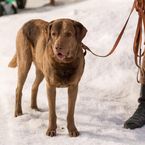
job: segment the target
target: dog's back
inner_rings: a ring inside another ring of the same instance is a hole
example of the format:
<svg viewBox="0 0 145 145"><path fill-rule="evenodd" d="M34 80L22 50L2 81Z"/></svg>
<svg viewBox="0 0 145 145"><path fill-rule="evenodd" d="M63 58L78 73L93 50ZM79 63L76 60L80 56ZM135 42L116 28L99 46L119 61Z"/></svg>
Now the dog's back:
<svg viewBox="0 0 145 145"><path fill-rule="evenodd" d="M48 22L45 21L40 19L34 19L32 20L31 20L24 24L20 30L18 31L16 41L17 41L16 44L16 52L12 59L8 65L8 66L13 68L17 66L17 62L18 60L17 56L19 53L23 53L26 49L30 49L30 50L26 50L29 51L31 50L30 56L31 58L32 56L33 50L34 50L37 44L38 39L41 35L42 32L47 31L48 27ZM22 52L20 52L21 50Z"/></svg>

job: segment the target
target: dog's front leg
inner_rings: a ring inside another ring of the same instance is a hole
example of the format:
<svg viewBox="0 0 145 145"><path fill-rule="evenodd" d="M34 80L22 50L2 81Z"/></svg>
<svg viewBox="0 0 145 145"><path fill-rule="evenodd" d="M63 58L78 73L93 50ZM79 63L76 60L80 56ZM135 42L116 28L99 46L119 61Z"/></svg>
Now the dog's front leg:
<svg viewBox="0 0 145 145"><path fill-rule="evenodd" d="M56 88L51 86L47 85L47 94L48 98L49 112L49 125L48 129L46 133L46 135L51 136L51 137L56 136L56 130L57 126L56 121L56 117L55 104L56 92Z"/></svg>
<svg viewBox="0 0 145 145"><path fill-rule="evenodd" d="M68 109L67 122L67 126L69 134L71 137L76 137L80 134L79 133L75 125L74 118L75 103L76 101L78 89L78 85L73 85L69 87L68 90Z"/></svg>

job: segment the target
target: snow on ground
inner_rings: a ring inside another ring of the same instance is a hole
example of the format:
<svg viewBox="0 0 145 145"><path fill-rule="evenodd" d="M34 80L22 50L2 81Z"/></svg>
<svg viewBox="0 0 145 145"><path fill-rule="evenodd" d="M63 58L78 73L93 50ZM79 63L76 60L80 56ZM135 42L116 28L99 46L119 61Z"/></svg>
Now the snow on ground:
<svg viewBox="0 0 145 145"><path fill-rule="evenodd" d="M17 78L17 69L8 68L7 65L15 52L15 40L16 34L20 27L27 21L34 18L40 18L49 21L59 18L66 17L80 21L87 27L88 31L87 35L84 40L84 43L88 45L92 50L101 54L105 54L111 48L129 13L133 2L133 0L86 0L76 2L68 4L70 5L57 5L55 8L51 7L36 9L15 15L3 17L0 18L0 81L0 145L82 145L141 145L145 144L145 127L134 130L127 130L123 128L124 121L133 113L137 106L137 101L139 94L140 85L136 81L136 75L137 69L134 63L132 47L133 38L137 21L137 14L134 12L121 42L114 54L107 58L97 58L88 53L86 57L86 63L84 75L80 83L78 98L77 100L75 117L76 123L81 135L76 138L70 138L67 134L66 122L67 106L67 94L66 89L58 89L57 96L58 134L55 138L50 138L45 135L48 125L48 119L47 100L44 81L39 88L38 101L39 107L44 111L40 112L36 112L30 109L30 96L31 88L34 78L34 67L33 65L25 85L23 93L23 109L24 115L14 119L15 90Z"/></svg>

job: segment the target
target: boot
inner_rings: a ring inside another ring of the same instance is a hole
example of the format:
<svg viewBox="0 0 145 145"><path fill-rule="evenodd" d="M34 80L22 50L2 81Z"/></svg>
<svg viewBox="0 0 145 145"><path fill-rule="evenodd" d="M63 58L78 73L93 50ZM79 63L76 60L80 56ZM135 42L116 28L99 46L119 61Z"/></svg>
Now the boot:
<svg viewBox="0 0 145 145"><path fill-rule="evenodd" d="M143 126L144 124L145 126L145 84L143 85L141 85L140 98L138 99L139 105L135 112L124 124L124 128L131 129L139 128Z"/></svg>

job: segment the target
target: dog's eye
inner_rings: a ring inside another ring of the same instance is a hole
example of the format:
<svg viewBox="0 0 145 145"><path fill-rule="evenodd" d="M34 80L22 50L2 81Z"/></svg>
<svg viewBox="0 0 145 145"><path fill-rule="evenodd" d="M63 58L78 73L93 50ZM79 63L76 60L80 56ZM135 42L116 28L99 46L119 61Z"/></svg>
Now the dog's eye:
<svg viewBox="0 0 145 145"><path fill-rule="evenodd" d="M56 36L56 33L54 32L53 31L51 35L53 36Z"/></svg>

